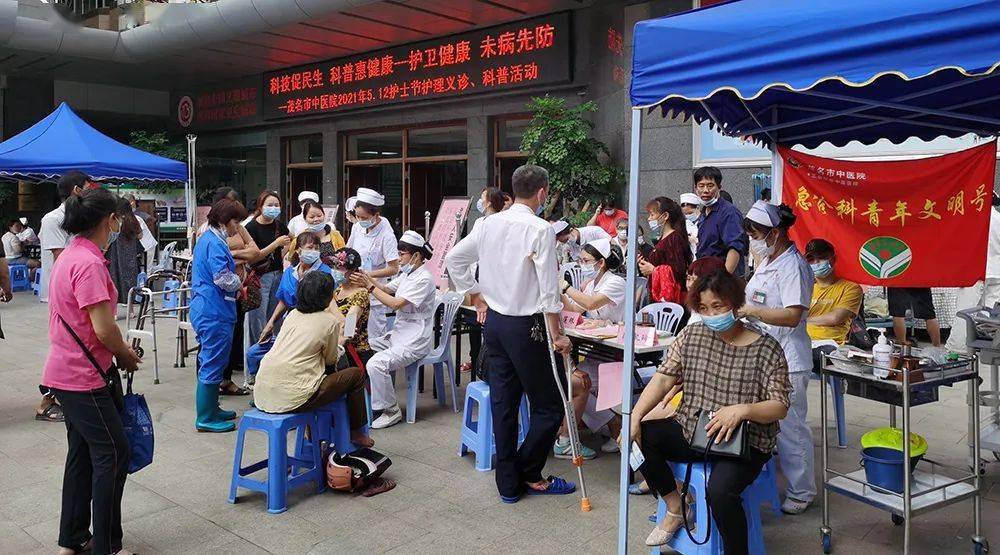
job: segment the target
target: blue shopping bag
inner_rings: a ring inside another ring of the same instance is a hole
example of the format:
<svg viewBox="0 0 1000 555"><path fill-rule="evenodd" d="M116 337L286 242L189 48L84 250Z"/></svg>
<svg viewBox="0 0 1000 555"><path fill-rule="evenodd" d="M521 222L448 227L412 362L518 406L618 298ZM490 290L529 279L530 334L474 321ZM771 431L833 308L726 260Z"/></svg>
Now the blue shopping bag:
<svg viewBox="0 0 1000 555"><path fill-rule="evenodd" d="M144 396L133 392L132 387L133 373L128 371L126 392L124 396L124 407L121 413L122 424L130 447L130 460L128 472L133 474L152 463L154 450L154 433L151 415Z"/></svg>

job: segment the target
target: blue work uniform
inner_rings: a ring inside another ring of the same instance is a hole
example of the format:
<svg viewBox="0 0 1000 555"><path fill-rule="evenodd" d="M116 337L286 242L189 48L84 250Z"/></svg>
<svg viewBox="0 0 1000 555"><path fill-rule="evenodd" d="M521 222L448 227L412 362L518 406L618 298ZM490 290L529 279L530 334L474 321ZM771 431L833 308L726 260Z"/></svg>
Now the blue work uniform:
<svg viewBox="0 0 1000 555"><path fill-rule="evenodd" d="M296 295L299 278L297 274L297 266L292 266L285 269L282 276L275 295L277 300L282 301L286 306L289 311L297 306L297 299ZM319 260L307 271L320 271L331 275L332 271L331 268Z"/></svg>
<svg viewBox="0 0 1000 555"><path fill-rule="evenodd" d="M198 355L198 381L208 386L221 384L223 372L229 361L236 320L236 293L226 292L214 282L215 276L224 271L235 272L235 261L223 236L218 230L211 228L197 240L193 255L192 282L192 298L190 304L190 319L195 331L200 347Z"/></svg>
<svg viewBox="0 0 1000 555"><path fill-rule="evenodd" d="M697 259L708 257L717 257L725 259L730 250L736 250L740 255L740 260L736 269L735 275L742 276L745 271L745 262L748 249L748 239L742 225L744 217L734 205L721 197L706 215L704 210L697 223L698 227L698 236Z"/></svg>

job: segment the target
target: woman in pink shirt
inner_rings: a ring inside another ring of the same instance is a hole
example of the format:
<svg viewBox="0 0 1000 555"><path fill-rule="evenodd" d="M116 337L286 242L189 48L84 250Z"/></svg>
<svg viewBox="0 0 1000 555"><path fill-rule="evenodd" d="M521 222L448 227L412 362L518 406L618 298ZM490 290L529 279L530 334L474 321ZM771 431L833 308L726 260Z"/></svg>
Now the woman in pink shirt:
<svg viewBox="0 0 1000 555"><path fill-rule="evenodd" d="M53 266L51 279L49 336L51 345L43 370L42 385L49 387L64 410L69 445L63 483L59 539L60 555L71 555L87 551L99 555L132 553L122 549L121 503L130 454L116 402L103 376L118 371L112 364L113 356L121 368L134 371L141 361L134 351L126 344L115 322L117 292L110 275L104 253L120 232L122 223L116 213L117 196L104 189L92 189L66 200L65 218L61 228L75 236Z"/></svg>

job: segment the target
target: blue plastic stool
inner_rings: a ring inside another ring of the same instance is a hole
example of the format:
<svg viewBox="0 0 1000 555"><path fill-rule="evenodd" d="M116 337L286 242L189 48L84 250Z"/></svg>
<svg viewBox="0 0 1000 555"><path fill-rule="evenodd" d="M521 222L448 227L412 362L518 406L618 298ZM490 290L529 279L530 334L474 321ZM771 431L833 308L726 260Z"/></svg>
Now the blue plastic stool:
<svg viewBox="0 0 1000 555"><path fill-rule="evenodd" d="M313 449L323 442L329 443L335 452L342 454L348 454L360 449L350 440L351 433L349 415L345 397L341 397L330 404L314 411L317 424L311 438L306 438L302 427L297 431L295 457L308 461L312 456Z"/></svg>
<svg viewBox="0 0 1000 555"><path fill-rule="evenodd" d="M35 272L31 287L33 294L37 296L40 295L41 286L42 268L37 268Z"/></svg>
<svg viewBox="0 0 1000 555"><path fill-rule="evenodd" d="M148 278L146 272L139 272L137 275L135 288L138 289L144 287ZM138 303L142 301L142 295L137 294L134 300L134 302Z"/></svg>
<svg viewBox="0 0 1000 555"><path fill-rule="evenodd" d="M167 279L164 283L164 294L162 304L162 309L175 309L179 307L179 296L175 291L180 288L181 283L175 279ZM167 312L169 315L171 312Z"/></svg>
<svg viewBox="0 0 1000 555"><path fill-rule="evenodd" d="M769 502L777 498L775 463L772 458L765 466L757 478L743 493L743 507L747 518L749 553L753 555L766 555L760 512L760 503ZM718 532L717 524L713 519L711 536L705 544L700 546L691 541L686 532L680 530L668 544L671 548L686 555L720 555L724 553L721 535ZM708 520L708 506L704 488L706 476L705 463L693 463L690 491L696 498L694 522L703 523ZM672 467L676 477L684 477L688 463L669 463ZM659 499L657 510L657 522L662 520L666 513L666 504ZM705 527L697 524L691 535L700 540L705 536ZM651 553L656 554L660 553L660 548L653 548ZM780 515L780 501L775 509ZM711 469L710 465L708 471L710 477Z"/></svg>
<svg viewBox="0 0 1000 555"><path fill-rule="evenodd" d="M844 393L841 380L833 376L828 376L828 383L832 391L834 413L836 420L838 439L838 447L842 449L847 447L846 418L844 404ZM810 375L812 380L819 380L820 376L814 372Z"/></svg>
<svg viewBox="0 0 1000 555"><path fill-rule="evenodd" d="M494 457L496 453L493 431L492 414L489 385L485 382L478 379L467 386L466 390L459 456L463 456L470 450L476 454L476 469L483 472L492 470ZM519 412L519 420L518 447L523 442L529 428L530 423L527 396L522 396ZM476 420L472 420L473 410L473 403L478 403L478 415Z"/></svg>
<svg viewBox="0 0 1000 555"><path fill-rule="evenodd" d="M287 490L315 482L317 494L325 490L325 469L318 450L313 451L309 460L289 456L287 450L287 434L292 429L298 429L300 434L307 426L317 427L314 413L268 414L252 408L243 414L238 428L229 497L229 503L237 503L237 487L263 492L267 495L268 513L277 514L287 511ZM242 461L246 430L260 430L268 435L268 458L243 467ZM268 473L267 479L262 481L253 479L247 476L266 468ZM305 469L301 474L295 469Z"/></svg>
<svg viewBox="0 0 1000 555"><path fill-rule="evenodd" d="M29 270L26 264L14 264L9 266L9 274L12 291L26 291L31 289L32 287L29 277Z"/></svg>

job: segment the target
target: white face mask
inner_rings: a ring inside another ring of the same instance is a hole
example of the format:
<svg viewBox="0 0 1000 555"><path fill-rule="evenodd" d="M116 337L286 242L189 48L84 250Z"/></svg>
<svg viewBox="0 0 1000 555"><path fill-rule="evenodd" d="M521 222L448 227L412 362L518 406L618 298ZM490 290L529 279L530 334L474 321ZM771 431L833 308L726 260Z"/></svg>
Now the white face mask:
<svg viewBox="0 0 1000 555"><path fill-rule="evenodd" d="M581 263L580 265L584 279L589 279L595 276L598 272L596 267L596 263L587 264Z"/></svg>
<svg viewBox="0 0 1000 555"><path fill-rule="evenodd" d="M650 228L650 230L655 232L655 231L659 230L660 226L660 223L658 219L652 218L648 220L648 224Z"/></svg>
<svg viewBox="0 0 1000 555"><path fill-rule="evenodd" d="M485 204L482 198L481 198L477 200L476 207L480 214L486 215L486 209Z"/></svg>
<svg viewBox="0 0 1000 555"><path fill-rule="evenodd" d="M771 256L774 252L776 244L776 241L768 246L767 239L767 235L762 239L749 239L749 246L750 252L760 259L767 258Z"/></svg>
<svg viewBox="0 0 1000 555"><path fill-rule="evenodd" d="M686 219L689 221L693 223L697 221L700 215L697 212L693 212L693 213L686 215Z"/></svg>
<svg viewBox="0 0 1000 555"><path fill-rule="evenodd" d="M616 212L615 209L611 208L613 209L606 209L604 210L604 214L607 216L614 216L615 212Z"/></svg>
<svg viewBox="0 0 1000 555"><path fill-rule="evenodd" d="M627 239L627 230L619 230L618 229L617 234L618 239L623 241Z"/></svg>

